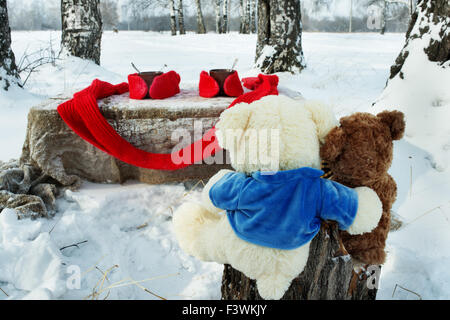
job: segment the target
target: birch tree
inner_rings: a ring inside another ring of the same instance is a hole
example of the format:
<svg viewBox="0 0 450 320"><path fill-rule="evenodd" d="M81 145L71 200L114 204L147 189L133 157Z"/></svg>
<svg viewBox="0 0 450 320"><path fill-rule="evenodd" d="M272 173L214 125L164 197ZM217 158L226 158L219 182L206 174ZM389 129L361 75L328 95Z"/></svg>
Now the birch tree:
<svg viewBox="0 0 450 320"><path fill-rule="evenodd" d="M100 63L101 48L102 28L102 22L99 5L99 0L61 0L62 31L62 51L72 55L84 59L91 60L99 65Z"/></svg>
<svg viewBox="0 0 450 320"><path fill-rule="evenodd" d="M186 34L185 29L184 19L183 6L183 2L182 0L178 0L178 23L180 34L181 35L182 35Z"/></svg>
<svg viewBox="0 0 450 320"><path fill-rule="evenodd" d="M381 23L381 27L380 34L384 35L386 28L386 21L387 9L387 5L386 0L383 0L382 3L382 12Z"/></svg>
<svg viewBox="0 0 450 320"><path fill-rule="evenodd" d="M246 32L244 33L250 33L251 31L251 25L250 27L251 21L251 1L253 0L245 0L246 5L245 14L246 28Z"/></svg>
<svg viewBox="0 0 450 320"><path fill-rule="evenodd" d="M173 0L169 0L170 19L171 35L174 36L177 34L177 30L176 15L175 1Z"/></svg>
<svg viewBox="0 0 450 320"><path fill-rule="evenodd" d="M257 10L257 1L255 0L249 0L247 1L251 1L251 12L250 16L251 16L250 28L250 32L252 33L256 33L257 22L257 18L256 14Z"/></svg>
<svg viewBox="0 0 450 320"><path fill-rule="evenodd" d="M239 31L240 33L244 33L245 19L245 15L244 0L240 0L239 3L239 8L240 22L240 26Z"/></svg>
<svg viewBox="0 0 450 320"><path fill-rule="evenodd" d="M229 0L223 0L222 15L222 33L227 33L228 31L228 18L229 4Z"/></svg>
<svg viewBox="0 0 450 320"><path fill-rule="evenodd" d="M11 35L8 16L7 5L6 0L0 0L0 90L8 90L11 84L19 82L19 76L15 62L15 57L13 52L11 48Z"/></svg>
<svg viewBox="0 0 450 320"><path fill-rule="evenodd" d="M249 11L250 5L249 7L250 0L241 0L240 3L241 22L240 31L241 33L246 34L250 33L250 15Z"/></svg>
<svg viewBox="0 0 450 320"><path fill-rule="evenodd" d="M450 55L450 1L446 0L421 0L418 4L415 11L412 16L408 30L406 34L406 41L404 46L391 69L390 76L390 80L397 76L404 80L405 75L402 70L403 66L408 59L413 59L418 54L418 50L425 52L429 61L434 62L444 68L449 67Z"/></svg>
<svg viewBox="0 0 450 320"><path fill-rule="evenodd" d="M216 33L218 33L220 34L222 30L221 23L221 0L215 0L215 11L216 21L215 19L216 24L215 25Z"/></svg>
<svg viewBox="0 0 450 320"><path fill-rule="evenodd" d="M302 49L302 30L301 17L300 0L287 0L283 1L269 0L259 0L258 5L258 36L255 63L256 67L265 73L271 73L288 71L294 73L299 72L306 67Z"/></svg>
<svg viewBox="0 0 450 320"><path fill-rule="evenodd" d="M201 34L205 34L206 32L206 30L203 16L201 4L201 0L195 0L196 7L197 13L197 22L198 28L197 33Z"/></svg>

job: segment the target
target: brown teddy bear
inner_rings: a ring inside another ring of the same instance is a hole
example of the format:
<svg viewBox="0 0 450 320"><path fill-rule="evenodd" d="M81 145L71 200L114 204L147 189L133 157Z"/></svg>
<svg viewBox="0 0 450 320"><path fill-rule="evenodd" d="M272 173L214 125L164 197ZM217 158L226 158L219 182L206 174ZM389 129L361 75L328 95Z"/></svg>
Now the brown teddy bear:
<svg viewBox="0 0 450 320"><path fill-rule="evenodd" d="M386 255L384 250L386 240L390 227L391 214L390 210L396 198L397 188L395 180L387 173L393 159L393 140L401 139L405 130L404 114L398 111L383 111L376 116L368 113L357 113L340 119L340 127L336 127L327 135L325 143L321 148L321 156L324 163L325 169L329 170L329 178L347 186L354 187L366 186L374 190L378 195L383 205L383 214L377 227L371 232L360 235L351 235L341 230L341 237L345 248L352 257L362 263L371 265L384 263Z"/></svg>

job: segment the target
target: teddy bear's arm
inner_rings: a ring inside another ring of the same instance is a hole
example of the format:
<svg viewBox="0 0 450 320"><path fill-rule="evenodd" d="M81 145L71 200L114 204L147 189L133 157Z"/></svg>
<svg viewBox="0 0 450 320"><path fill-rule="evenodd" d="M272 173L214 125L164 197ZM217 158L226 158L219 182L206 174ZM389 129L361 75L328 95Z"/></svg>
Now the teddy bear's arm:
<svg viewBox="0 0 450 320"><path fill-rule="evenodd" d="M361 187L353 189L331 180L321 179L322 200L320 216L323 220L333 220L339 223L339 229L346 230L351 234L360 234L371 231L377 226L382 214L382 205L377 195L372 189L365 187Z"/></svg>
<svg viewBox="0 0 450 320"><path fill-rule="evenodd" d="M230 173L234 172L234 171L226 169L222 169L216 174L212 177L210 179L206 185L205 186L202 193L202 203L205 208L212 213L218 213L222 211L223 211L223 209L217 208L212 202L209 195L210 191L214 184L215 184L227 174Z"/></svg>
<svg viewBox="0 0 450 320"><path fill-rule="evenodd" d="M365 187L359 187L354 189L358 196L358 207L357 211L356 216L352 224L348 229L347 232L352 235L361 234L372 231L378 224L380 219L382 215L382 204L377 194L372 189Z"/></svg>

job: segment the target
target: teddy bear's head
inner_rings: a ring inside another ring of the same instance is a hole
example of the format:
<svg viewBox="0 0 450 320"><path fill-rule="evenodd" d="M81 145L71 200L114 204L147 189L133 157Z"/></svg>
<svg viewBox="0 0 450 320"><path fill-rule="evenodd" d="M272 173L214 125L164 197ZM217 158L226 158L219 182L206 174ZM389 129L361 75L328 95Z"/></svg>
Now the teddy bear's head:
<svg viewBox="0 0 450 320"><path fill-rule="evenodd" d="M402 138L405 130L404 114L398 111L384 111L375 116L368 113L357 113L344 117L340 121L340 126L333 129L328 135L324 144L321 149L320 154L323 160L327 162L330 169L334 176L340 181L344 181L354 185L367 185L382 177L387 173L393 158L393 140L398 140Z"/></svg>
<svg viewBox="0 0 450 320"><path fill-rule="evenodd" d="M338 123L330 107L318 102L302 100L295 100L285 96L270 95L250 104L242 103L224 111L221 115L219 121L216 125L216 134L220 146L229 152L231 164L235 170L249 174L258 171L267 171L290 170L302 167L309 167L320 168L320 144L332 128L336 126Z"/></svg>

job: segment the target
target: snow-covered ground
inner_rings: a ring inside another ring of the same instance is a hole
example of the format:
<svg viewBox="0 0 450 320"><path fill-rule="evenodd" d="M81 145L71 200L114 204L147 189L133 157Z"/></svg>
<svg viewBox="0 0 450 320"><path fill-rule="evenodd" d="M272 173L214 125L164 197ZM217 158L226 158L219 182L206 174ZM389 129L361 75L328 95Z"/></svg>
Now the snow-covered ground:
<svg viewBox="0 0 450 320"><path fill-rule="evenodd" d="M186 255L179 249L171 229L170 215L183 200L199 197L199 191L194 191L187 195L183 185L151 186L130 182L122 186L85 183L78 192L66 192L58 202L58 214L51 220L17 221L12 210L4 210L0 215L0 289L0 299L34 298L83 299L97 291L99 299L159 299L154 294L170 299L219 299L222 267L214 263L203 263ZM30 107L53 95L72 92L88 85L95 77L114 83L125 81L128 74L134 72L129 63L133 62L143 70L173 69L181 74L181 87L196 85L201 70L231 66L235 58L240 59L237 66L240 76L256 75L257 71L252 69L256 37L251 35L227 34L188 35L181 37L172 37L166 34L143 32L107 32L103 34L102 53L102 67L74 58L57 61L56 66L44 65L27 81L26 90L15 89L9 93L0 92L0 161L19 157L25 133L27 112ZM387 245L388 259L382 270L378 299L450 299L450 272L447 268L450 261L450 172L444 165L437 172L433 157L412 139L408 138L395 143L394 162L390 172L398 183L398 199L393 209L405 222L401 229L390 234ZM308 68L298 75L280 74L280 85L299 91L308 99L319 99L332 104L338 117L357 111L375 112L371 106L383 92L390 67L404 43L404 34L346 34L304 33L303 42ZM13 48L18 60L24 53L47 47L50 40L58 47L60 32L12 32ZM429 89L427 94L445 108L449 107L448 95ZM409 90L397 91L397 102L418 103L413 99L400 99ZM432 75L427 75L427 82L422 86L434 88L441 83L434 83ZM76 289L78 272L81 276L80 288ZM61 248L81 242L77 247Z"/></svg>

